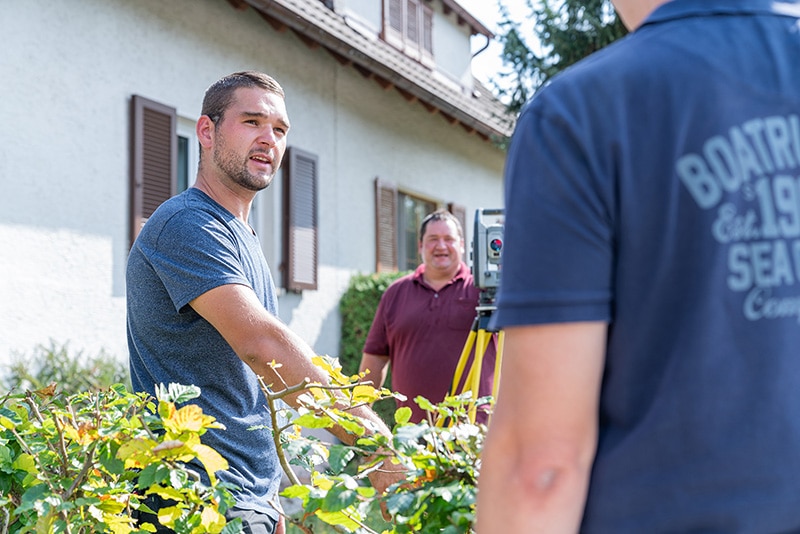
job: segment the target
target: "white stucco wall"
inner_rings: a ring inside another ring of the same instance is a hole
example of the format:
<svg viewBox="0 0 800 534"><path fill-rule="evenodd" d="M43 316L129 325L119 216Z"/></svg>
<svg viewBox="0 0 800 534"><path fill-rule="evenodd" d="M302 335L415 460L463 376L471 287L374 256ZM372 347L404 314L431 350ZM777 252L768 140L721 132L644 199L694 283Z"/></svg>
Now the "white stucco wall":
<svg viewBox="0 0 800 534"><path fill-rule="evenodd" d="M274 75L285 88L292 125L288 144L313 152L320 157L320 290L281 296L281 317L320 353L337 354L339 331L338 300L353 272L371 272L375 269L374 230L374 176L381 176L422 194L467 206L470 218L476 207L500 207L503 155L497 148L414 103L343 66L321 49L311 50L290 31L277 32L252 10L237 12L224 0L29 0L3 3L4 32L0 34L0 185L0 366L14 353L29 353L37 343L68 342L71 349L94 353L102 349L125 359L124 270L128 247L129 203L129 100L133 93L176 107L185 126L198 118L204 89L221 76L242 69L259 69ZM258 227L276 278L280 261L280 183L259 196L257 211Z"/></svg>

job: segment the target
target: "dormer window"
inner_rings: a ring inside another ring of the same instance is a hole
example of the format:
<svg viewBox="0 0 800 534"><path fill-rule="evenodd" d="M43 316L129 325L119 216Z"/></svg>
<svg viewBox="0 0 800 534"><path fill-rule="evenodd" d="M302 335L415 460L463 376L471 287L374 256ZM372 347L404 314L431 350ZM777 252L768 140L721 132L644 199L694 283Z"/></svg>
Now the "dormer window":
<svg viewBox="0 0 800 534"><path fill-rule="evenodd" d="M424 4L422 0L384 0L383 5L384 40L403 51L409 56L429 65L433 65L433 34L432 30L433 18L433 12L431 8Z"/></svg>

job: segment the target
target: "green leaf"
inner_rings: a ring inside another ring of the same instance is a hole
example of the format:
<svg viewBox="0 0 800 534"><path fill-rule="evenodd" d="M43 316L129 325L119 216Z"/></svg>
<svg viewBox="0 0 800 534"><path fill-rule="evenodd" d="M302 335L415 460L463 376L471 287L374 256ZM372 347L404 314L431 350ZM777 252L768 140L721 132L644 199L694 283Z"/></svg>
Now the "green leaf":
<svg viewBox="0 0 800 534"><path fill-rule="evenodd" d="M394 516L396 514L409 515L409 510L414 511L417 507L418 498L414 494L408 493L392 494L387 498L386 503L387 511Z"/></svg>
<svg viewBox="0 0 800 534"><path fill-rule="evenodd" d="M358 495L356 491L349 489L342 484L335 486L329 490L324 500L322 509L326 512L338 512L343 510L354 504L358 501Z"/></svg>
<svg viewBox="0 0 800 534"><path fill-rule="evenodd" d="M242 522L240 518L235 518L235 519L227 523L223 529L221 530L220 534L240 534L243 532L242 527Z"/></svg>
<svg viewBox="0 0 800 534"><path fill-rule="evenodd" d="M165 387L164 384L157 385L155 391L157 400L178 404L188 402L188 401L199 397L201 392L199 387L192 385L186 385L171 383Z"/></svg>
<svg viewBox="0 0 800 534"><path fill-rule="evenodd" d="M333 426L333 421L327 416L318 416L309 412L299 417L293 421L293 424L306 428L312 429L319 428L329 428Z"/></svg>
<svg viewBox="0 0 800 534"><path fill-rule="evenodd" d="M30 474L36 474L37 470L34 458L30 455L26 453L22 453L13 461L12 466L13 468L24 471Z"/></svg>
<svg viewBox="0 0 800 534"><path fill-rule="evenodd" d="M332 445L329 450L330 454L328 460L331 471L336 474L341 473L355 456L355 452L349 447L342 445Z"/></svg>
<svg viewBox="0 0 800 534"><path fill-rule="evenodd" d="M281 496L289 498L297 498L304 499L310 494L311 490L310 488L305 486L299 485L294 485L288 487L281 492Z"/></svg>
<svg viewBox="0 0 800 534"><path fill-rule="evenodd" d="M355 435L360 436L364 435L365 431L363 424L357 421L353 421L348 419L340 419L338 422L340 426L350 433Z"/></svg>
<svg viewBox="0 0 800 534"><path fill-rule="evenodd" d="M100 447L98 458L101 465L106 469L108 473L118 475L122 474L125 471L124 466L124 462L116 457L116 450L119 448L112 443L106 443Z"/></svg>
<svg viewBox="0 0 800 534"><path fill-rule="evenodd" d="M395 416L395 423L402 425L408 423L412 414L411 408L404 406L405 407L398 408L395 413L394 418Z"/></svg>
<svg viewBox="0 0 800 534"><path fill-rule="evenodd" d="M141 471L139 475L138 484L140 488L148 488L153 485L159 483L163 482L163 477L158 476L158 464L150 464Z"/></svg>
<svg viewBox="0 0 800 534"><path fill-rule="evenodd" d="M434 411L435 407L429 400L421 396L417 396L414 400L419 406L421 409L429 411Z"/></svg>
<svg viewBox="0 0 800 534"><path fill-rule="evenodd" d="M36 510L39 508L38 504L45 499L48 493L48 487L44 484L37 484L29 488L22 496L20 504L17 508L15 514L20 514L27 511Z"/></svg>

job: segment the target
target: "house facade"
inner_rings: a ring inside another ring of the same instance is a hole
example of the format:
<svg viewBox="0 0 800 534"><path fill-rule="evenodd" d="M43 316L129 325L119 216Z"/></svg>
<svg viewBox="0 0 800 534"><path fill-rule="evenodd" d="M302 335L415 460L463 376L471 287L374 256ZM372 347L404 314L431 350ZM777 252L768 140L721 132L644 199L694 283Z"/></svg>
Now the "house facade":
<svg viewBox="0 0 800 534"><path fill-rule="evenodd" d="M338 301L353 274L409 268L417 262L414 229L423 215L437 207L447 207L464 219L469 248L475 209L501 207L504 154L495 141L510 133L511 124L489 92L474 81L470 71L470 37L492 34L454 0L38 0L3 2L0 65L0 300L0 366L50 341L92 354L103 350L124 360L127 356L125 325L125 265L130 242L158 203L192 184L197 164L197 142L194 131L205 89L221 76L240 70L261 70L274 76L284 88L292 126L285 163L271 187L258 195L250 222L259 233L280 293L280 317L321 354L337 355L340 332Z"/></svg>

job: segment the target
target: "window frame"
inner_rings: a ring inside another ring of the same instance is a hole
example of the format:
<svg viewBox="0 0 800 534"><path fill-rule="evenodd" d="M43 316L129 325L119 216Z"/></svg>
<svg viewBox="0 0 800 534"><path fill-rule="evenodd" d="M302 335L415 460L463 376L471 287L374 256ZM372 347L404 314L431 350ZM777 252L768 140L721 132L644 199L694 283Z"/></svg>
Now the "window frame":
<svg viewBox="0 0 800 534"><path fill-rule="evenodd" d="M428 66L434 66L433 35L433 10L422 0L383 0L383 39L409 56Z"/></svg>

